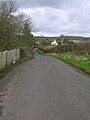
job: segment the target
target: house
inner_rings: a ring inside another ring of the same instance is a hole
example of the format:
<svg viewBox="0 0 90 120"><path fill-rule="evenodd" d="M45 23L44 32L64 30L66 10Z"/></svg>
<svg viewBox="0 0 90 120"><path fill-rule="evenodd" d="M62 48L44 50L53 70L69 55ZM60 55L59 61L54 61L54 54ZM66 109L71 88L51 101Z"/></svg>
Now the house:
<svg viewBox="0 0 90 120"><path fill-rule="evenodd" d="M41 41L37 42L34 44L35 49L36 48L37 48L41 46L41 44L42 46Z"/></svg>
<svg viewBox="0 0 90 120"><path fill-rule="evenodd" d="M39 42L36 42L36 45L41 45L41 44L40 40Z"/></svg>
<svg viewBox="0 0 90 120"><path fill-rule="evenodd" d="M58 44L56 40L54 38L54 41L50 44L53 45L57 46Z"/></svg>
<svg viewBox="0 0 90 120"><path fill-rule="evenodd" d="M74 44L77 44L81 42L80 40L72 40Z"/></svg>

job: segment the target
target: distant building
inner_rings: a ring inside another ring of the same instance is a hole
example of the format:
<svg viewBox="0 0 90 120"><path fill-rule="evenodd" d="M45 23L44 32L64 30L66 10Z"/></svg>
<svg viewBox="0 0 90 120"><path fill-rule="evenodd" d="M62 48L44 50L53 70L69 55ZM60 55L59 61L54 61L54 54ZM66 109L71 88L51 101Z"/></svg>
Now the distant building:
<svg viewBox="0 0 90 120"><path fill-rule="evenodd" d="M72 40L74 44L75 43L77 44L81 42L80 40L79 40Z"/></svg>
<svg viewBox="0 0 90 120"><path fill-rule="evenodd" d="M57 46L58 44L56 40L54 38L54 41L50 44L53 45Z"/></svg>
<svg viewBox="0 0 90 120"><path fill-rule="evenodd" d="M36 48L37 48L41 46L41 44L42 46L41 41L37 42L34 44L35 49Z"/></svg>
<svg viewBox="0 0 90 120"><path fill-rule="evenodd" d="M36 45L41 45L41 42L36 42Z"/></svg>

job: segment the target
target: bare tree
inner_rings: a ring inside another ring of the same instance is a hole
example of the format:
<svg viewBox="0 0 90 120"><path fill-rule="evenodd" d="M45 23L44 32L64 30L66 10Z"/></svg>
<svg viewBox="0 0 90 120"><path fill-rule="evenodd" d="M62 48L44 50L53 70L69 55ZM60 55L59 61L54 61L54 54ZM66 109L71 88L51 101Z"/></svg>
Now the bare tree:
<svg viewBox="0 0 90 120"><path fill-rule="evenodd" d="M32 44L33 37L32 32L33 31L35 31L35 27L33 23L33 20L29 17L22 13L15 15L15 11L16 12L18 8L16 3L14 1L10 0L8 1L4 1L0 2L0 42L1 50L3 47L3 51L5 49L10 49L14 47L21 46L21 44L24 46L26 46L26 44L23 44L27 42L27 45L31 46Z"/></svg>
<svg viewBox="0 0 90 120"><path fill-rule="evenodd" d="M2 47L6 49L7 47L7 50L10 44L11 39L14 37L14 33L15 29L14 19L13 12L15 12L17 8L16 9L16 5L15 2L14 2L10 0L8 1L4 1L0 2L0 42L1 46L4 46Z"/></svg>

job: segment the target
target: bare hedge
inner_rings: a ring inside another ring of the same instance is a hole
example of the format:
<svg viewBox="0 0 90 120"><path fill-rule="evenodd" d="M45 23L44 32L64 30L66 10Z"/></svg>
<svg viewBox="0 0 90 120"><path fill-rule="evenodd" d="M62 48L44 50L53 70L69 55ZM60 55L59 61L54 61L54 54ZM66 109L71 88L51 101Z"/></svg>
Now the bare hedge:
<svg viewBox="0 0 90 120"><path fill-rule="evenodd" d="M59 45L55 47L49 49L45 49L42 47L40 48L43 52L48 53L60 53L67 52L71 52L78 55L90 55L90 43L80 43L78 44L73 44L63 45Z"/></svg>

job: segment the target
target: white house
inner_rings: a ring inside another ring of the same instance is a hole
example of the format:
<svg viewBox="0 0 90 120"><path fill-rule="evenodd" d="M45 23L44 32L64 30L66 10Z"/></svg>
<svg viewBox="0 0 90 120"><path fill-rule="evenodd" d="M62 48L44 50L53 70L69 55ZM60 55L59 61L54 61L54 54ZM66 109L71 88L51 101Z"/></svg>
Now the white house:
<svg viewBox="0 0 90 120"><path fill-rule="evenodd" d="M80 40L72 40L73 42L77 44L80 43Z"/></svg>
<svg viewBox="0 0 90 120"><path fill-rule="evenodd" d="M52 45L58 45L58 44L55 39L54 40L51 44Z"/></svg>

